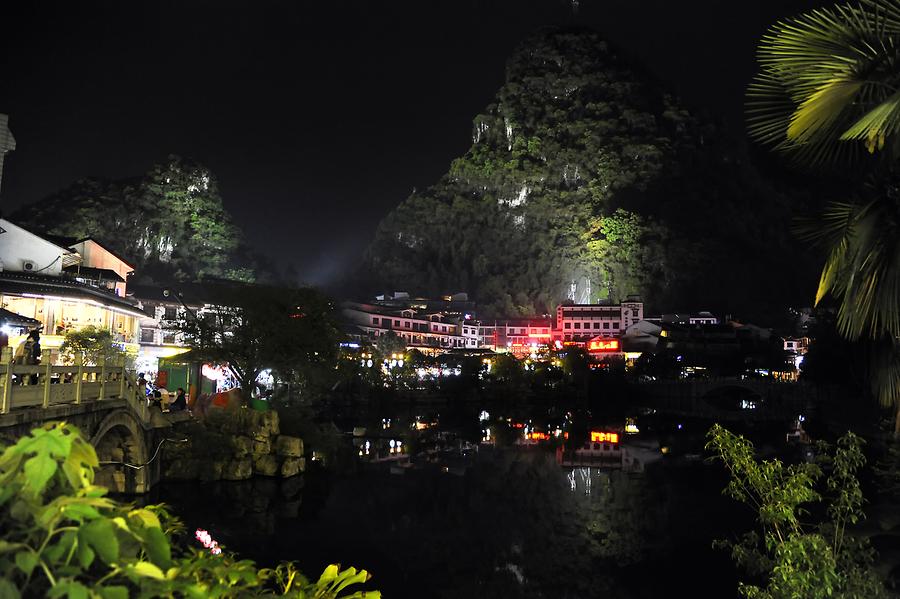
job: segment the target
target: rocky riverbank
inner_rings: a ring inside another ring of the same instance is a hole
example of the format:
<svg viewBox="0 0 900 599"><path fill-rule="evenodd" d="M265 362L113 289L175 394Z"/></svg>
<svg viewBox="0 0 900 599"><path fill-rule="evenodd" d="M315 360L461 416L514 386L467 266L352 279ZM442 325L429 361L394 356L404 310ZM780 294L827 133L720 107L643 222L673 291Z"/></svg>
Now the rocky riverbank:
<svg viewBox="0 0 900 599"><path fill-rule="evenodd" d="M183 423L177 426L174 436L181 436L185 442L165 444L162 456L163 479L186 481L246 480L255 475L270 477L290 478L305 471L304 443L301 438L280 434L278 414L273 411L263 412L247 409L214 411L203 422L193 421Z"/></svg>

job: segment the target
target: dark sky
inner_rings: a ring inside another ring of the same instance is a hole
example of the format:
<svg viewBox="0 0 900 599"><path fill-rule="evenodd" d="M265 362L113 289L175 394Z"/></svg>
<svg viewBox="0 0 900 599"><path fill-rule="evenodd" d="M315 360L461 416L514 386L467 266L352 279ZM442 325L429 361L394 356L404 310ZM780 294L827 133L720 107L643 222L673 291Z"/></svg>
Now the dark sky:
<svg viewBox="0 0 900 599"><path fill-rule="evenodd" d="M380 219L415 187L429 186L471 144L471 120L490 100L503 80L505 60L519 42L541 27L579 25L596 29L672 87L690 105L739 124L743 90L754 70L754 46L770 22L820 4L801 0L727 2L722 0L581 0L577 13L563 0L274 1L160 0L137 2L4 2L0 8L0 113L7 113L19 148L7 156L2 192L4 213L38 200L84 176L119 178L140 174L172 152L199 161L217 174L224 203L244 229L252 245L284 265L293 264L306 283L327 284L358 259Z"/></svg>

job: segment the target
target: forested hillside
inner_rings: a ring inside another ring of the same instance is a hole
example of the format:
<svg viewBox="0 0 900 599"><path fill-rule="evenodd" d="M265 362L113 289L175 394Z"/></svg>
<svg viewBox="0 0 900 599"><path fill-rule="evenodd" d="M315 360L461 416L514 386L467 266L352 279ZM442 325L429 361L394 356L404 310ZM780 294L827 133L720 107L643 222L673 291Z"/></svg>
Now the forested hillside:
<svg viewBox="0 0 900 599"><path fill-rule="evenodd" d="M374 288L433 294L465 290L478 301L483 315L541 314L573 294L579 301L618 300L629 294L639 294L656 310L703 309L746 311L803 296L803 282L795 277L790 202L762 180L736 142L711 123L692 115L658 85L618 57L596 33L555 32L542 34L524 43L508 62L506 80L493 101L474 120L471 147L433 187L413 193L382 221L365 260Z"/></svg>
<svg viewBox="0 0 900 599"><path fill-rule="evenodd" d="M205 277L219 277L249 280L254 278L255 262L248 257L241 232L223 206L214 175L202 165L171 155L165 162L155 165L142 177L122 180L84 179L44 200L22 208L11 217L13 221L35 232L80 239L93 236L136 266L138 278L162 280L195 280Z"/></svg>

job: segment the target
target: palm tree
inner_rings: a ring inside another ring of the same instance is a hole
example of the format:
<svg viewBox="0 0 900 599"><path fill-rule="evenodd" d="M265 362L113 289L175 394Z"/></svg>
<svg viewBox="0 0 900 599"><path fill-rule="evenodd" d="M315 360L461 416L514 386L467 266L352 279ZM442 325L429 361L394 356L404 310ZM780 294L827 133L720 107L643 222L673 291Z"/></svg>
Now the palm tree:
<svg viewBox="0 0 900 599"><path fill-rule="evenodd" d="M789 158L795 165L812 170L836 169L859 180L858 191L850 201L829 203L814 229L807 228L808 237L829 247L816 298L817 305L828 294L838 301L838 330L849 340L867 340L873 349L869 372L873 391L882 404L896 409L895 432L900 433L900 168L900 0L863 0L857 4L844 4L816 10L774 25L762 39L757 53L761 69L748 91L748 128L751 136Z"/></svg>

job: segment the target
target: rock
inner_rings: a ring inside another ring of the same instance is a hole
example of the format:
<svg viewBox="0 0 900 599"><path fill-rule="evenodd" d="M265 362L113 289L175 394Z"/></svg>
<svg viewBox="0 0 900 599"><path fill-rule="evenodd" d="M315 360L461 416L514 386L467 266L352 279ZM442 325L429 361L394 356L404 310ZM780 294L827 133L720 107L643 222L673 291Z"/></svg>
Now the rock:
<svg viewBox="0 0 900 599"><path fill-rule="evenodd" d="M254 444L248 436L237 436L232 439L233 455L237 458L243 458L252 452Z"/></svg>
<svg viewBox="0 0 900 599"><path fill-rule="evenodd" d="M264 455L272 453L272 448L271 443L268 437L263 440L253 440L253 444L252 453L255 455Z"/></svg>
<svg viewBox="0 0 900 599"><path fill-rule="evenodd" d="M251 459L237 459L229 461L225 464L221 472L221 476L223 480L245 480L251 478L253 471L253 465Z"/></svg>
<svg viewBox="0 0 900 599"><path fill-rule="evenodd" d="M216 460L212 461L202 461L199 470L199 479L202 481L216 481L222 479L222 473L226 462L223 460Z"/></svg>
<svg viewBox="0 0 900 599"><path fill-rule="evenodd" d="M277 436L280 432L280 423L278 414L275 410L271 410L263 413L266 425L272 436Z"/></svg>
<svg viewBox="0 0 900 599"><path fill-rule="evenodd" d="M261 455L256 457L253 462L253 469L254 473L265 476L275 476L279 471L279 466L275 456L266 454L268 455Z"/></svg>
<svg viewBox="0 0 900 599"><path fill-rule="evenodd" d="M299 457L303 456L303 442L301 438L284 435L281 435L276 438L275 449L277 455L285 457Z"/></svg>
<svg viewBox="0 0 900 599"><path fill-rule="evenodd" d="M280 472L282 477L286 478L295 476L300 473L305 469L305 458L287 457L282 463Z"/></svg>

